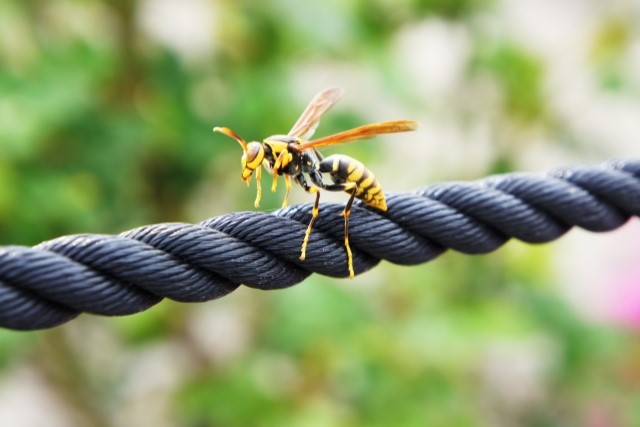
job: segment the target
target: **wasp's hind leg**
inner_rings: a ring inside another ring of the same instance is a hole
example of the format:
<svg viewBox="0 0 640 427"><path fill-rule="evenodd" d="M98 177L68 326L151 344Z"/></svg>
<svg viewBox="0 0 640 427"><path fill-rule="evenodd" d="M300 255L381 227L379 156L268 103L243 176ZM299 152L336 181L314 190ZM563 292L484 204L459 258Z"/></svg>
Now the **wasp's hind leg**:
<svg viewBox="0 0 640 427"><path fill-rule="evenodd" d="M323 188L329 191L339 191L350 192L350 196L341 215L344 217L344 243L347 255L349 278L353 278L355 276L353 266L353 259L352 252L350 248L348 233L350 212L359 186L354 182L345 182L347 183L342 183L327 185Z"/></svg>
<svg viewBox="0 0 640 427"><path fill-rule="evenodd" d="M319 214L319 208L320 188L315 186L310 188L309 192L317 194L316 195L312 210L312 216L307 228L305 234L302 245L301 252L300 260L305 260L306 256L306 250L311 231L314 224Z"/></svg>
<svg viewBox="0 0 640 427"><path fill-rule="evenodd" d="M295 176L295 180L303 187L306 192L313 193L316 195L312 210L312 216L307 228L305 234L302 245L301 252L300 260L305 260L306 256L306 251L310 234L312 230L313 225L319 215L319 205L320 191L323 187L316 185L310 185L306 180L305 176L301 173ZM312 180L318 184L323 185L321 180L316 180L312 175Z"/></svg>

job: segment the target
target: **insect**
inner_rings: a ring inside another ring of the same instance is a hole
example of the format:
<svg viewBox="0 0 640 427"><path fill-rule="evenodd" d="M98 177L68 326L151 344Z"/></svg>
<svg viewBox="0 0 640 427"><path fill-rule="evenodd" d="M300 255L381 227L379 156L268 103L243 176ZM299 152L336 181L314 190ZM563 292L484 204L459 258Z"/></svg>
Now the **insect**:
<svg viewBox="0 0 640 427"><path fill-rule="evenodd" d="M309 140L316 129L322 116L339 100L343 92L338 88L328 88L317 94L309 103L288 134L269 136L261 142L247 142L229 128L216 126L212 131L222 133L236 140L241 146L244 153L241 160L242 170L242 179L249 184L251 175L256 172L257 192L254 207L259 207L262 193L261 184L261 165L273 176L272 191L276 190L279 176L283 175L286 188L286 193L281 207L286 207L292 179L306 191L315 195L311 218L302 243L300 260L304 260L311 230L319 214L320 190L335 191L344 191L350 195L342 214L344 218L344 243L347 254L347 265L350 279L354 277L353 262L348 236L349 218L354 198L361 200L365 204L383 211L387 210L384 192L372 172L356 159L340 154L323 157L318 148L371 138L381 134L411 131L417 129L419 123L409 120L400 120L372 123L313 140ZM332 183L324 183L323 174L329 174Z"/></svg>

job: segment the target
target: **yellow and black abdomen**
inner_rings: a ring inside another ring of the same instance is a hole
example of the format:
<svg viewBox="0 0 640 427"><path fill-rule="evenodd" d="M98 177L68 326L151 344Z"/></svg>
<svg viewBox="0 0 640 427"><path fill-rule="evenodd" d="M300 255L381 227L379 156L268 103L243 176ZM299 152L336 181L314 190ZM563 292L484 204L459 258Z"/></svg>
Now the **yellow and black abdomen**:
<svg viewBox="0 0 640 427"><path fill-rule="evenodd" d="M372 172L368 169L359 161L348 156L339 154L332 155L322 160L319 165L319 170L323 173L329 173L332 180L337 186L341 186L345 192L351 193L353 188L352 184L356 184L356 190L355 197L361 200L366 204L384 211L387 209L384 193L380 184Z"/></svg>

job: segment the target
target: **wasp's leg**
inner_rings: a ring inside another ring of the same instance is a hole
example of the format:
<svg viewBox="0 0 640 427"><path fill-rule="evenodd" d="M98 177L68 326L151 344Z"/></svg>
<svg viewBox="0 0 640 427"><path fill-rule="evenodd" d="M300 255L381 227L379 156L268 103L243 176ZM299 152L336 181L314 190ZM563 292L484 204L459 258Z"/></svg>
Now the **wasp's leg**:
<svg viewBox="0 0 640 427"><path fill-rule="evenodd" d="M316 195L312 210L312 217L308 226L305 233L302 246L300 259L304 260L306 256L306 249L308 244L308 240L314 224L319 214L319 203L320 191L324 185L321 180L318 183L321 185L310 185L303 174L299 172L294 178L303 188L307 192L311 193L315 193Z"/></svg>
<svg viewBox="0 0 640 427"><path fill-rule="evenodd" d="M291 181L290 176L285 174L284 177L286 190L284 199L282 204L282 208L286 207L288 202L288 198L291 188Z"/></svg>
<svg viewBox="0 0 640 427"><path fill-rule="evenodd" d="M312 169L308 171L309 177L310 177L312 182L319 187L323 188L327 187L326 186L322 180L322 176L320 172L316 169Z"/></svg>
<svg viewBox="0 0 640 427"><path fill-rule="evenodd" d="M254 205L255 208L259 208L260 203L262 194L261 183L261 173L262 169L263 168L259 167L256 169L256 173L255 178L256 176L257 193Z"/></svg>
<svg viewBox="0 0 640 427"><path fill-rule="evenodd" d="M274 166L272 168L272 172L273 178L271 190L272 192L276 192L277 186L278 174L278 170L275 166L275 163ZM276 160L276 165L278 161L279 160Z"/></svg>
<svg viewBox="0 0 640 427"><path fill-rule="evenodd" d="M337 184L325 185L325 189L329 191L343 191L347 192L351 191L351 193L347 203L342 213L344 220L344 241L346 252L347 252L348 262L349 277L353 278L355 274L353 268L353 259L350 247L348 233L349 223L349 219L353 202L358 189L356 182L346 182Z"/></svg>
<svg viewBox="0 0 640 427"><path fill-rule="evenodd" d="M304 260L306 257L306 251L311 231L314 224L319 214L319 208L320 188L313 186L309 188L309 192L317 194L316 195L312 210L312 216L307 228L305 234L302 245L301 252L300 260Z"/></svg>
<svg viewBox="0 0 640 427"><path fill-rule="evenodd" d="M273 166L273 177L272 192L275 192L277 187L277 182L278 172L284 170L292 160L292 155L285 147L280 153L276 159Z"/></svg>

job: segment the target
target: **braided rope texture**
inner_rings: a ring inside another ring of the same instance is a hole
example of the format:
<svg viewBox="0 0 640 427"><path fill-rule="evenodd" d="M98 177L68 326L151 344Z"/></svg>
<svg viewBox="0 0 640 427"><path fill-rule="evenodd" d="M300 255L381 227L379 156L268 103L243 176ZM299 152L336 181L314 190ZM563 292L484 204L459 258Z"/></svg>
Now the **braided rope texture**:
<svg viewBox="0 0 640 427"><path fill-rule="evenodd" d="M312 273L342 278L348 275L343 237L342 204L323 203L310 238L305 262L299 259L302 239L311 216L311 204L295 205L272 213L242 212L218 216L197 224L167 223L144 226L116 235L83 234L66 236L43 242L33 247L0 246L0 327L22 330L33 330L54 327L70 320L83 312L111 316L129 315L148 309L164 298L185 302L200 302L222 297L242 285L265 290L286 288L298 283ZM632 216L640 216L640 159L610 161L601 165L568 167L542 174L514 173L491 176L472 182L453 182L433 184L409 193L387 194L388 212L383 212L355 203L351 215L349 234L356 274L369 270L382 259L404 265L423 263L435 258L449 248L466 254L483 254L495 250L512 237L530 243L549 242L563 235L573 226L596 232L610 231L621 226Z"/></svg>

